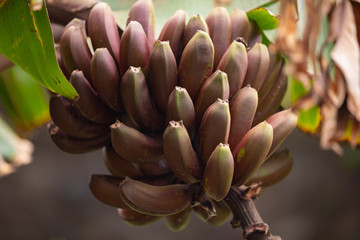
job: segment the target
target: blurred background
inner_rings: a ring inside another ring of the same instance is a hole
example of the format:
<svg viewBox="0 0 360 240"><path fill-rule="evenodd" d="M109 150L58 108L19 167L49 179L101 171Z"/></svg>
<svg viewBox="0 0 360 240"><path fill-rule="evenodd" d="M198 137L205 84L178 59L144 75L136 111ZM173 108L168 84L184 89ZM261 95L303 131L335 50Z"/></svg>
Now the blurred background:
<svg viewBox="0 0 360 240"><path fill-rule="evenodd" d="M219 239L234 240L242 239L242 229L231 229L230 218L226 224L220 227L214 227L202 222L193 214L190 222L186 229L180 232L173 232L167 229L165 221L161 220L151 225L136 228L126 225L117 215L116 209L103 204L93 197L88 187L90 174L108 174L103 162L101 150L89 154L75 155L64 153L55 146L48 135L45 125L34 132L32 138L35 148L32 164L18 168L16 172L0 179L0 240L24 240L41 239L58 240L99 239L110 240L114 239L129 240L141 239L158 240L202 239L215 240ZM294 157L294 164L292 172L284 181L265 190L256 203L259 211L265 222L270 225L270 231L275 235L280 235L283 239L300 240L360 240L360 151L355 152L347 149L344 156L340 157L332 152L320 150L318 138L295 130L282 146L290 149ZM160 26L180 5L191 1L172 1L171 7L159 4L157 11ZM122 7L114 5L113 9L118 9L117 16L125 22L127 14L125 10L136 0L121 1ZM206 13L213 5L207 4L192 4L183 8ZM40 106L19 98L19 94L11 94L18 103L26 103L30 106ZM20 88L16 85L11 89L23 89L26 97L30 95L29 87ZM252 5L254 1L233 1ZM6 92L4 87L0 86L0 91ZM14 76L18 79L25 78ZM34 116L39 116L38 111ZM31 99L36 95L32 94ZM44 109L48 108L45 104Z"/></svg>
<svg viewBox="0 0 360 240"><path fill-rule="evenodd" d="M71 239L113 239L132 240L145 238L151 240L209 239L207 240L225 239L229 240L242 239L242 229L232 229L230 224L231 218L222 227L214 227L202 222L193 214L190 222L186 229L180 232L173 232L167 229L165 221L161 220L151 225L136 228L126 225L117 215L116 209L103 204L94 198L88 188L89 176L94 173L107 174L102 158L102 154L100 150L90 154L80 155L74 155L61 152L51 141L44 127L36 131L34 137L35 150L33 163L18 169L15 173L0 179L0 239L49 239L54 240ZM334 239L351 240L360 239L360 160L348 153L344 157L340 158L332 152L319 150L318 139L295 130L283 145L291 150L294 156L294 164L292 172L285 180L274 186L268 188L256 202L257 207L265 222L269 224L271 232L286 239L297 240L330 240Z"/></svg>

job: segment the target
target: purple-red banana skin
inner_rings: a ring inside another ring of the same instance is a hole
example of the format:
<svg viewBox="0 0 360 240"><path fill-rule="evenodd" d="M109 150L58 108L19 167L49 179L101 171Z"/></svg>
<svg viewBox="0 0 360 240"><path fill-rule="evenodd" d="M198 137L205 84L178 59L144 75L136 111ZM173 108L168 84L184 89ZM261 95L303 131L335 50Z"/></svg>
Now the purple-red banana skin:
<svg viewBox="0 0 360 240"><path fill-rule="evenodd" d="M72 105L71 101L57 94L53 94L50 99L49 108L51 117L54 123L62 130L67 134L74 137L86 139L93 138L105 135L109 133L109 129L107 125L103 125L97 124L89 120L82 116L78 110Z"/></svg>
<svg viewBox="0 0 360 240"><path fill-rule="evenodd" d="M262 41L262 34L260 29L258 25L255 21L251 20L249 20L249 32L246 41L249 48L251 48L257 43L261 43Z"/></svg>
<svg viewBox="0 0 360 240"><path fill-rule="evenodd" d="M163 41L168 41L176 59L177 61L179 58L183 47L182 46L183 36L186 24L186 12L180 9L174 13L174 14L165 24L160 33L158 40Z"/></svg>
<svg viewBox="0 0 360 240"><path fill-rule="evenodd" d="M258 104L258 95L256 90L250 86L246 86L237 92L231 100L230 103L231 125L229 139L229 144L231 149L234 149L245 135L251 128Z"/></svg>
<svg viewBox="0 0 360 240"><path fill-rule="evenodd" d="M234 162L234 166L233 185L240 186L244 184L259 168L265 160L268 153L270 149L273 139L273 130L271 125L264 121L260 123L248 131L239 144L233 150Z"/></svg>
<svg viewBox="0 0 360 240"><path fill-rule="evenodd" d="M124 209L118 208L118 213L122 220L127 224L131 226L144 226L153 223L158 220L162 218L158 216L152 216L140 213L130 209Z"/></svg>
<svg viewBox="0 0 360 240"><path fill-rule="evenodd" d="M248 59L246 47L243 42L234 40L226 51L222 57L220 61L217 69L222 71L226 73L227 75L230 88L230 97L240 90L244 82L247 69L248 65Z"/></svg>
<svg viewBox="0 0 360 240"><path fill-rule="evenodd" d="M118 120L127 126L138 130L141 131L140 127L136 125L130 117L130 116L125 113L123 114L121 114L118 118Z"/></svg>
<svg viewBox="0 0 360 240"><path fill-rule="evenodd" d="M120 45L120 72L123 76L130 66L137 67L141 67L145 72L147 68L149 61L151 51L147 43L148 41L145 33L140 23L135 21L131 21L127 26L125 30L122 35Z"/></svg>
<svg viewBox="0 0 360 240"><path fill-rule="evenodd" d="M104 203L113 207L125 209L129 209L129 208L121 198L119 185L123 179L124 178L114 177L116 176L103 175L93 174L90 179L89 186L90 189L93 195L100 201Z"/></svg>
<svg viewBox="0 0 360 240"><path fill-rule="evenodd" d="M165 122L165 117L156 107L150 95L150 92L145 77L140 68L130 67L123 77L121 83L121 95L124 108L126 112L133 122L142 129L148 131L157 133L161 132L164 128Z"/></svg>
<svg viewBox="0 0 360 240"><path fill-rule="evenodd" d="M268 154L268 156L269 156L276 151L278 147L279 147L292 131L296 128L298 120L298 118L297 114L292 111L291 109L287 109L276 113L271 116L266 120L273 128L274 134L273 138L273 142Z"/></svg>
<svg viewBox="0 0 360 240"><path fill-rule="evenodd" d="M278 111L279 108L282 100L286 92L287 86L287 78L284 74L280 74L269 92L258 105L258 108L254 118L253 124L257 124L258 123L265 120L273 114Z"/></svg>
<svg viewBox="0 0 360 240"><path fill-rule="evenodd" d="M125 177L127 176L132 178L136 178L143 177L144 175L139 169L139 168L138 164L128 161L123 158L118 154L116 152L110 143L104 147L103 148L103 158L106 166L110 173L115 176L120 177Z"/></svg>
<svg viewBox="0 0 360 240"><path fill-rule="evenodd" d="M226 73L219 70L217 70L207 79L206 79L202 85L197 98L195 106L197 127L201 122L203 116L208 107L215 102L218 98L223 99L228 99L230 91L228 79Z"/></svg>
<svg viewBox="0 0 360 240"><path fill-rule="evenodd" d="M290 172L292 168L293 164L293 158L289 150L285 149L286 150L279 151L272 154L263 164L251 178L246 183L247 187L254 183L260 184L262 188L263 187L271 186L279 182L287 176Z"/></svg>
<svg viewBox="0 0 360 240"><path fill-rule="evenodd" d="M60 42L60 39L63 32L65 28L66 27L57 23L51 22L50 24L52 33L53 35L54 43L57 44Z"/></svg>
<svg viewBox="0 0 360 240"><path fill-rule="evenodd" d="M110 144L110 134L106 134L102 136L88 139L82 139L70 136L63 131L52 122L48 124L48 130L51 138L58 148L65 152L75 154L81 154L90 152L98 149L105 145Z"/></svg>
<svg viewBox="0 0 360 240"><path fill-rule="evenodd" d="M230 45L231 33L231 21L230 16L226 8L222 7L215 7L206 18L206 22L209 28L209 34L213 42L215 51L214 60L214 69L216 69L221 58Z"/></svg>
<svg viewBox="0 0 360 240"><path fill-rule="evenodd" d="M231 24L231 41L235 40L238 37L240 37L244 39L244 40L248 39L249 30L250 26L249 20L245 11L238 9L234 9L232 13L230 14Z"/></svg>
<svg viewBox="0 0 360 240"><path fill-rule="evenodd" d="M189 207L178 213L171 215L165 217L166 223L167 226L169 230L174 231L180 231L184 229L189 223L191 215L191 207Z"/></svg>
<svg viewBox="0 0 360 240"><path fill-rule="evenodd" d="M112 109L120 113L123 111L121 100L120 91L120 76L115 61L111 55L107 48L98 48L95 52L91 64L91 70L93 78L93 84L94 88L97 92L102 101L108 105Z"/></svg>
<svg viewBox="0 0 360 240"><path fill-rule="evenodd" d="M136 21L140 23L146 35L147 36L149 49L152 49L155 42L155 11L154 6L151 0L139 0L133 4L129 11L127 20L127 24L128 26L131 21Z"/></svg>
<svg viewBox="0 0 360 240"><path fill-rule="evenodd" d="M243 86L250 85L258 91L261 87L264 81L268 71L270 62L270 57L269 52L265 44L260 43L256 43L251 50L247 53L248 59L248 66Z"/></svg>
<svg viewBox="0 0 360 240"><path fill-rule="evenodd" d="M74 70L71 75L70 80L71 83L78 93L79 95L79 100L73 101L73 105L80 111L83 116L92 121L100 124L111 123L115 122L117 117L117 113L115 112L102 102L90 84L84 76L82 72L77 70Z"/></svg>
<svg viewBox="0 0 360 240"><path fill-rule="evenodd" d="M61 36L59 45L62 61L65 67L66 71L66 72L70 73L74 70L76 69L76 65L74 61L73 56L71 49L71 43L70 45L71 39L71 35L72 37L74 30L75 32L75 26L73 26L69 29L64 29L64 31Z"/></svg>
<svg viewBox="0 0 360 240"><path fill-rule="evenodd" d="M191 205L193 192L194 188L193 185L183 184L174 184L162 186L156 186L148 184L129 178L125 178L125 180L120 183L120 193L121 197L126 204L132 209L138 212L145 214L156 216L165 216L177 213L185 209Z"/></svg>
<svg viewBox="0 0 360 240"><path fill-rule="evenodd" d="M111 132L111 141L114 148L118 154L127 160L132 162L139 163L155 162L164 158L163 149L163 145L161 137L156 137L148 136L137 130L129 127L118 121L110 126Z"/></svg>
<svg viewBox="0 0 360 240"><path fill-rule="evenodd" d="M166 113L166 122L175 121L182 121L188 132L191 138L193 138L195 134L195 112L194 105L188 93L185 88L183 88L176 86L173 91L169 96L168 105Z"/></svg>
<svg viewBox="0 0 360 240"><path fill-rule="evenodd" d="M160 160L155 162L147 163L140 163L139 166L140 171L146 176L151 177L161 176L163 175L171 172L171 170L166 159L162 159Z"/></svg>
<svg viewBox="0 0 360 240"><path fill-rule="evenodd" d="M272 53L274 54L270 54L270 64L267 75L258 93L259 98L259 102L262 102L265 97L269 94L274 84L278 78L282 73L282 70L285 63L280 54L276 53Z"/></svg>
<svg viewBox="0 0 360 240"><path fill-rule="evenodd" d="M175 57L170 47L169 42L165 42L157 41L150 56L148 72L148 84L157 105L163 112L166 112L167 107L168 103L168 99L170 94L178 83L177 80L177 65Z"/></svg>
<svg viewBox="0 0 360 240"><path fill-rule="evenodd" d="M220 201L225 198L229 191L231 186L234 170L234 161L231 150L228 144L220 143L215 149L210 156L205 168L203 178L203 187L205 192L208 196L216 201Z"/></svg>
<svg viewBox="0 0 360 240"><path fill-rule="evenodd" d="M229 105L228 100L217 99L213 104L209 106L203 116L199 130L199 154L205 166L209 158L212 153L219 143L227 143L229 135L230 129L231 119Z"/></svg>
<svg viewBox="0 0 360 240"><path fill-rule="evenodd" d="M186 88L191 98L195 102L197 95L203 81L209 77L212 73L213 66L214 62L214 48L211 40L208 34L202 31L198 31L189 42L186 46L181 57L178 70L179 78L179 82L180 86Z"/></svg>
<svg viewBox="0 0 360 240"><path fill-rule="evenodd" d="M63 61L63 56L61 54L60 49L60 45L58 44L54 44L55 52L58 64L62 72L66 78L67 79L71 78L70 77L70 74L65 65Z"/></svg>
<svg viewBox="0 0 360 240"><path fill-rule="evenodd" d="M185 127L181 122L171 121L165 131L164 130L163 139L164 153L170 168L177 177L181 180L192 183L199 182L201 179L203 170L200 162L194 149L193 149L190 137Z"/></svg>
<svg viewBox="0 0 360 240"><path fill-rule="evenodd" d="M118 65L120 62L119 56L120 38L118 27L111 9L108 4L103 2L99 2L94 6L90 12L87 25L89 34L94 50L98 48L107 48L112 56L115 60Z"/></svg>
<svg viewBox="0 0 360 240"><path fill-rule="evenodd" d="M76 22L70 22L64 31L60 40L60 50L64 64L70 74L75 69L82 70L86 78L91 82L92 77L91 74L91 63L92 55L88 46L86 38L85 21L77 19Z"/></svg>
<svg viewBox="0 0 360 240"><path fill-rule="evenodd" d="M209 33L209 30L207 24L205 20L201 15L197 14L198 15L193 15L189 20L186 26L185 26L183 38L183 48L185 48L187 44L196 33L199 30Z"/></svg>

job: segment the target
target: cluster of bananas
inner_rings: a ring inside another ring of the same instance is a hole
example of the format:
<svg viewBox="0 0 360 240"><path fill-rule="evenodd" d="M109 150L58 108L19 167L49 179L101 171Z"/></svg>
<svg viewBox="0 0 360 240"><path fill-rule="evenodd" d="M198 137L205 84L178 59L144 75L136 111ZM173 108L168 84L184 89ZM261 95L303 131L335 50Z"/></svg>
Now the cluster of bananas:
<svg viewBox="0 0 360 240"><path fill-rule="evenodd" d="M261 181L265 186L274 183L284 176L291 168L289 151L274 152L296 125L297 117L290 109L277 112L286 88L286 78L282 73L283 61L279 55L269 53L268 48L257 41L262 36L256 33L256 26L251 24L244 11L236 10L230 15L225 8L215 8L206 19L199 15L192 16L186 24L186 13L180 9L166 22L156 42L154 35L154 9L151 0L139 0L131 7L126 28L123 32L119 29L108 5L100 2L92 8L87 22L75 19L66 26L60 41L60 65L81 98L72 101L55 94L50 98L50 110L52 121L49 125L49 132L52 139L59 148L70 153L83 153L103 147L104 162L112 175L92 175L89 188L97 199L118 209L119 215L128 223L135 225L144 225L165 216L169 227L175 230L182 229L188 221L192 209L206 222L216 225L224 223L231 212L223 200L231 187ZM272 162L266 171L256 171ZM252 42L251 50L245 42ZM88 35L91 40L91 48L87 39Z"/></svg>

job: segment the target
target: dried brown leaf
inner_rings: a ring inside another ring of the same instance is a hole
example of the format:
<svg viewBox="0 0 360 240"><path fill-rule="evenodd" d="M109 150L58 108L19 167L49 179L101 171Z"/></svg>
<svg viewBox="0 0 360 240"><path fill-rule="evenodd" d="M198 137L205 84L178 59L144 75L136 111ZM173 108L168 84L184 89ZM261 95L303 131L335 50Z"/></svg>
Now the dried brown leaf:
<svg viewBox="0 0 360 240"><path fill-rule="evenodd" d="M337 120L338 108L330 103L326 103L321 106L322 124L322 125L320 133L320 144L323 149L330 149L337 153L337 154L342 155L343 151L341 147L337 142L333 141L333 137L337 129Z"/></svg>
<svg viewBox="0 0 360 240"><path fill-rule="evenodd" d="M352 9L351 3L348 1L344 1L335 7L333 16L331 19L331 29L336 27L340 29L338 35L335 45L331 53L331 57L342 72L345 78L346 82L348 95L347 106L350 112L355 116L358 121L360 121L360 50L358 42L354 15Z"/></svg>
<svg viewBox="0 0 360 240"><path fill-rule="evenodd" d="M346 90L345 81L343 76L339 69L336 69L334 79L330 80L332 79L329 80L329 85L327 89L327 95L332 103L334 104L337 109L339 109L342 105L345 99L346 94Z"/></svg>
<svg viewBox="0 0 360 240"><path fill-rule="evenodd" d="M271 47L271 51L284 53L289 59L289 63L285 66L284 71L286 75L291 75L300 81L308 89L310 88L309 77L307 69L307 51L304 47L303 42L299 39L298 34L297 24L298 18L296 7L293 0L282 0L281 3L280 15L279 24L276 37L275 44Z"/></svg>
<svg viewBox="0 0 360 240"><path fill-rule="evenodd" d="M357 29L357 36L359 44L360 42L360 0L358 1L353 1L355 0L351 1L354 15L355 16L355 20Z"/></svg>

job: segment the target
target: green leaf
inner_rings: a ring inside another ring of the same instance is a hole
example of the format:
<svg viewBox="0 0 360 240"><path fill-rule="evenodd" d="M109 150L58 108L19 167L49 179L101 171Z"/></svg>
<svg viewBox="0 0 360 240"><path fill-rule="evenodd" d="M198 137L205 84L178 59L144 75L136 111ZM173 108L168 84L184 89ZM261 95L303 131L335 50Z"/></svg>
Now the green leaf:
<svg viewBox="0 0 360 240"><path fill-rule="evenodd" d="M306 110L301 110L299 113L298 122L298 126L302 131L312 133L312 134L316 133L321 121L320 108L319 106L314 106Z"/></svg>
<svg viewBox="0 0 360 240"><path fill-rule="evenodd" d="M305 88L300 81L297 80L293 78L290 79L292 79L291 84L291 103L292 105L298 101L296 100L298 100L306 94L307 92Z"/></svg>
<svg viewBox="0 0 360 240"><path fill-rule="evenodd" d="M0 98L3 108L15 127L19 130L31 130L32 128L40 126L50 120L48 101L48 95L43 87L28 74L18 67L13 67L0 74Z"/></svg>
<svg viewBox="0 0 360 240"><path fill-rule="evenodd" d="M268 10L264 8L258 8L252 10L247 13L249 19L250 19L256 22L261 30L271 30L277 28L278 26L279 19L272 13Z"/></svg>
<svg viewBox="0 0 360 240"><path fill-rule="evenodd" d="M3 0L0 5L0 52L7 57L14 63L30 74L38 81L49 89L69 98L73 98L78 95L75 90L63 75L58 65L56 58L51 30L46 9L44 6L39 10L33 11L30 0Z"/></svg>
<svg viewBox="0 0 360 240"><path fill-rule="evenodd" d="M292 76L288 76L288 86L284 97L281 104L282 107L287 108L291 107L300 99L307 94L308 91L305 88L300 81L299 81Z"/></svg>

